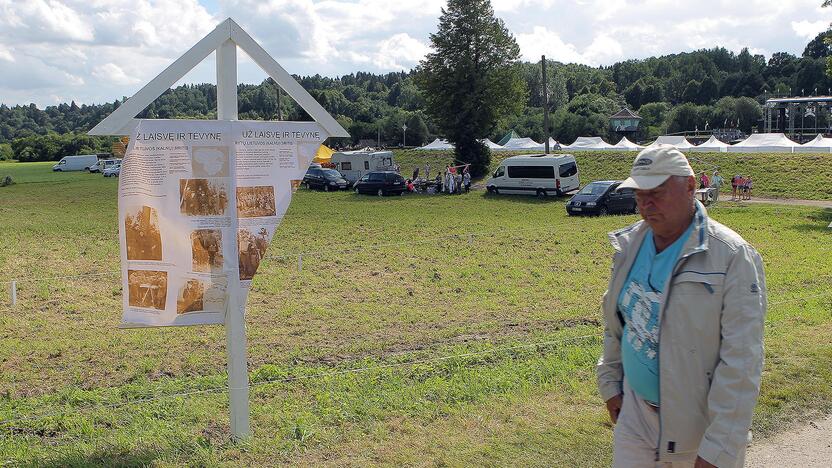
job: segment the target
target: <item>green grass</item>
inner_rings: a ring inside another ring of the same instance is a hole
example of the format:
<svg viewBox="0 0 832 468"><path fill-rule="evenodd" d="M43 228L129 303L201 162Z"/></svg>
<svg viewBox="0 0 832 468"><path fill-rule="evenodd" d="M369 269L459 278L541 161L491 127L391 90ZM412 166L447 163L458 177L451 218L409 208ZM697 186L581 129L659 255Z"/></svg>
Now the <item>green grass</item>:
<svg viewBox="0 0 832 468"><path fill-rule="evenodd" d="M0 176L9 172L18 183L0 190L0 281L20 279L19 307L10 309L6 284L0 292L0 420L43 416L0 425L0 462L46 466L147 465L483 465L609 466L611 431L595 389L593 365L600 350L599 299L606 285L611 251L605 233L638 219L634 216L566 218L562 200L491 196L478 192L460 196L416 196L381 198L342 193L298 192L256 278L247 313L252 394L252 439L243 445L230 443L225 384L224 333L221 327L119 330L121 290L118 275L25 282L29 279L117 271L116 180L85 174L51 174L48 165L0 163ZM738 231L761 251L766 264L771 306L767 321L767 363L754 429L765 436L809 411L832 411L832 293L832 246L832 211L813 208L723 203L710 210L713 217ZM619 169L581 162L585 177ZM185 392L203 393L136 403L138 399ZM303 270L297 270L297 253L304 253Z"/></svg>
<svg viewBox="0 0 832 468"><path fill-rule="evenodd" d="M688 152L688 156L694 170L698 173L704 170L709 174L718 169L726 180L723 192L730 193L730 178L736 174L751 176L754 181L754 195L762 197L825 200L832 199L832 155L800 153L788 154L760 153L702 153ZM606 179L625 179L628 175L636 152L620 152L585 151L573 153L578 163L582 183ZM421 167L423 172L425 161L430 164L432 173L450 163L453 159L451 151L411 151L396 151L395 159L403 168L403 174L411 174L414 167ZM492 171L506 157L517 153L492 151Z"/></svg>

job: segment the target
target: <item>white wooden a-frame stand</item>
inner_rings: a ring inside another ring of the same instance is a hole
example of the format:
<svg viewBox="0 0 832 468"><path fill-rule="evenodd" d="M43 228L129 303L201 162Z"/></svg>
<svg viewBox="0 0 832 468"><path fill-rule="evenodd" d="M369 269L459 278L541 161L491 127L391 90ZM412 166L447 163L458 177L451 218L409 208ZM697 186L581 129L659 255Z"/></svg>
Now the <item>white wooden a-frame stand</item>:
<svg viewBox="0 0 832 468"><path fill-rule="evenodd" d="M138 123L134 117L209 55L216 50L217 100L217 119L224 121L238 120L237 86L237 59L236 50L238 46L250 57L332 137L350 137L346 130L255 41L232 19L228 18L91 130L89 135L130 135ZM246 438L250 433L249 410L249 382L248 377L246 335L243 309L239 305L240 294L238 281L230 281L225 321L228 360L227 365L232 436L238 440Z"/></svg>

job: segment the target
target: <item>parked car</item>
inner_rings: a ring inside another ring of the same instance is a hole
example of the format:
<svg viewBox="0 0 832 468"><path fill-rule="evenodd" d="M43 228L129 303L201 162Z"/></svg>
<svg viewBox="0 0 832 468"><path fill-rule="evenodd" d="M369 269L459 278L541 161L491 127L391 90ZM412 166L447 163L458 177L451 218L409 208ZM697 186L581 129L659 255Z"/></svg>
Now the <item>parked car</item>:
<svg viewBox="0 0 832 468"><path fill-rule="evenodd" d="M91 173L100 173L104 171L104 170L113 166L121 163L121 159L105 159L103 160L99 159L96 163L88 167L86 170Z"/></svg>
<svg viewBox="0 0 832 468"><path fill-rule="evenodd" d="M585 186L566 203L567 215L583 214L604 215L612 213L638 213L634 189L628 188L617 190L622 181L605 180L593 182Z"/></svg>
<svg viewBox="0 0 832 468"><path fill-rule="evenodd" d="M107 168L102 171L104 177L119 177L120 175L121 162L119 161L118 163Z"/></svg>
<svg viewBox="0 0 832 468"><path fill-rule="evenodd" d="M541 155L517 156L509 157L503 160L492 176L486 183L486 190L491 193L536 195L541 198L550 195L560 196L564 193L576 190L579 186L579 177L577 164L573 155Z"/></svg>
<svg viewBox="0 0 832 468"><path fill-rule="evenodd" d="M301 182L308 188L313 189L320 189L325 191L340 190L347 189L349 184L337 170L317 167L310 167Z"/></svg>
<svg viewBox="0 0 832 468"><path fill-rule="evenodd" d="M57 172L76 171L82 171L95 164L98 160L98 155L75 155L73 156L64 156L57 164L53 165L52 170Z"/></svg>
<svg viewBox="0 0 832 468"><path fill-rule="evenodd" d="M401 175L393 171L372 171L361 177L354 185L354 190L356 194L366 193L367 194L374 194L381 196L392 194L403 194L406 190L405 180Z"/></svg>

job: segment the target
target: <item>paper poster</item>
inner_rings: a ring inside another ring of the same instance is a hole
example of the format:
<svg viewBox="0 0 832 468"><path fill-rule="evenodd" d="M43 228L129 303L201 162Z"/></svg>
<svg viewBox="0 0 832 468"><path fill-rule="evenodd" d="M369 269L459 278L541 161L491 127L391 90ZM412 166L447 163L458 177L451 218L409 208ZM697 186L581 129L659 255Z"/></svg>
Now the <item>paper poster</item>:
<svg viewBox="0 0 832 468"><path fill-rule="evenodd" d="M121 169L119 187L119 222L123 291L123 327L223 324L230 294L238 294L236 303L244 307L250 286L275 231L318 148L328 135L316 122L141 120L131 138Z"/></svg>

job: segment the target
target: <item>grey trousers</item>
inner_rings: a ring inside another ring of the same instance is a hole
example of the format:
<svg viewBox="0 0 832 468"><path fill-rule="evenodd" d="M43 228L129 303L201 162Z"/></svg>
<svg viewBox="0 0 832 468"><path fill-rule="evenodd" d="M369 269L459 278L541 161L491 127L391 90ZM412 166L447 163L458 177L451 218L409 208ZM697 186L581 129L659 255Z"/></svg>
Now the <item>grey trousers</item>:
<svg viewBox="0 0 832 468"><path fill-rule="evenodd" d="M624 394L622 406L614 431L613 468L682 468L693 467L695 460L695 454L690 461L678 462L659 462L655 461L659 439L659 410L652 407L634 393L625 380L624 385Z"/></svg>

